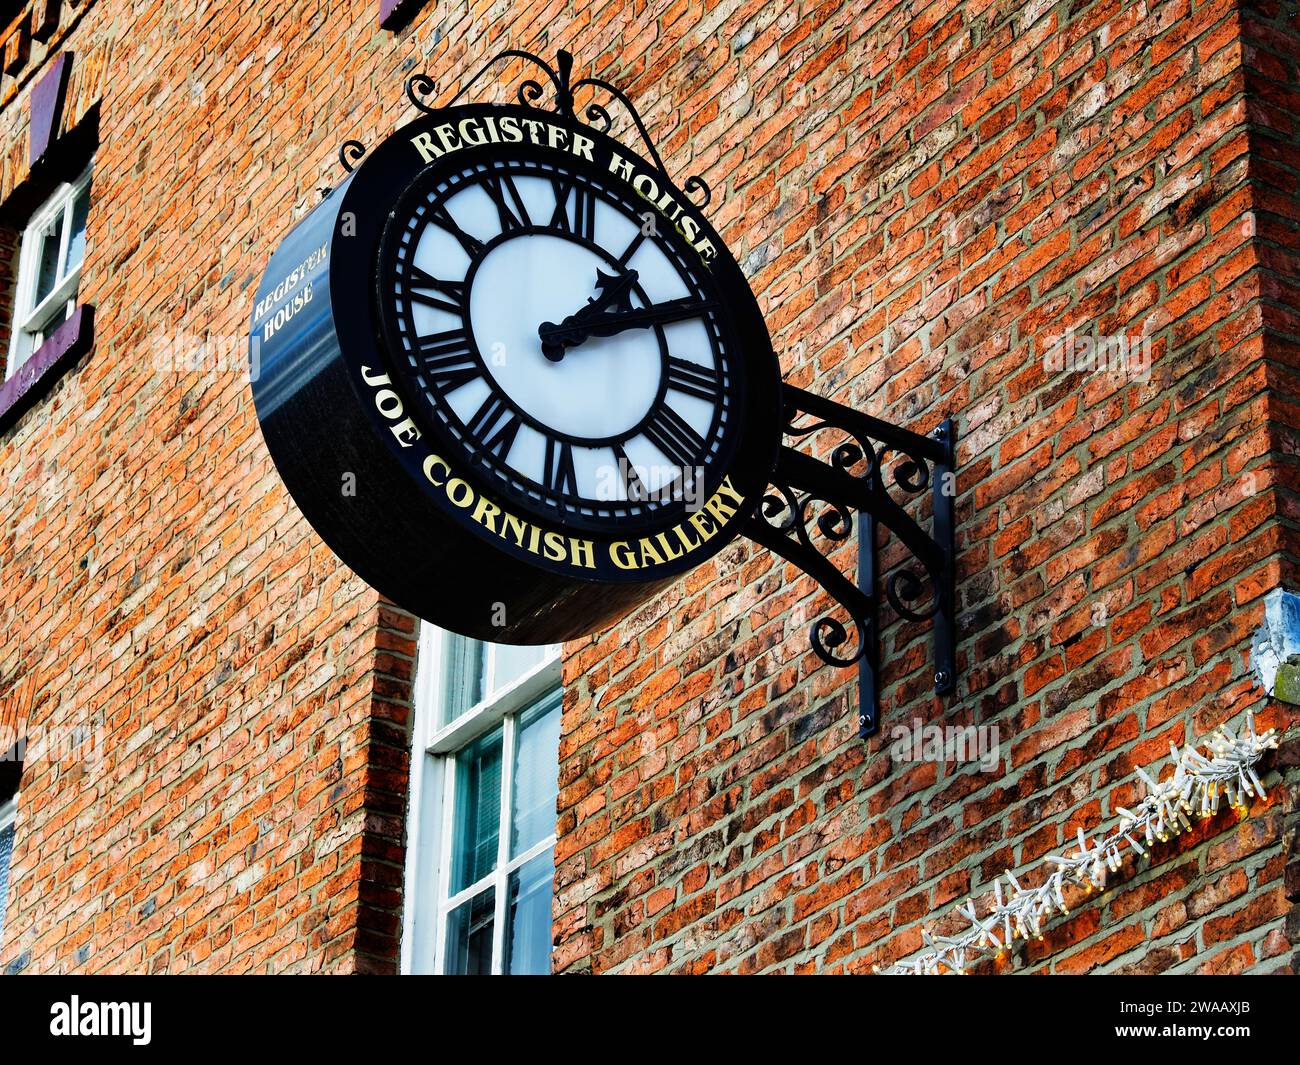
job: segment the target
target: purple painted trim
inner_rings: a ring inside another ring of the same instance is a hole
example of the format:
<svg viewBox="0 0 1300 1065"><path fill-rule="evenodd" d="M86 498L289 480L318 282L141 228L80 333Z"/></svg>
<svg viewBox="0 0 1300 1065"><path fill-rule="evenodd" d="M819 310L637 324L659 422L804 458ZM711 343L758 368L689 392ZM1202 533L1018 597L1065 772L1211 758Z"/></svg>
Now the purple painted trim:
<svg viewBox="0 0 1300 1065"><path fill-rule="evenodd" d="M89 347L93 339L94 307L89 305L78 305L71 316L55 329L9 380L0 385L0 433L6 432L39 396L45 392Z"/></svg>
<svg viewBox="0 0 1300 1065"><path fill-rule="evenodd" d="M33 87L30 95L29 166L34 166L48 148L56 133L64 102L73 53L64 51L60 53L51 63L47 71Z"/></svg>
<svg viewBox="0 0 1300 1065"><path fill-rule="evenodd" d="M395 31L403 27L427 0L380 0L380 9L379 24L381 28L391 31Z"/></svg>

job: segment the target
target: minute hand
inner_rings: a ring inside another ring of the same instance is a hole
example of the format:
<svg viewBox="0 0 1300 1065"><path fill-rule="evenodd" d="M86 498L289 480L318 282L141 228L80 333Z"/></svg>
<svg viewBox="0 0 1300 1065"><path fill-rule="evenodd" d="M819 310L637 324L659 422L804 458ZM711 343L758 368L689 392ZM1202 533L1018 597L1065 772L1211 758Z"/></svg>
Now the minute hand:
<svg viewBox="0 0 1300 1065"><path fill-rule="evenodd" d="M642 328L696 317L715 306L714 301L684 298L662 302L645 308L613 311L585 316L580 313L566 317L559 325L544 324L539 330L539 337L544 343L569 347L576 346L592 336L607 337L631 328Z"/></svg>

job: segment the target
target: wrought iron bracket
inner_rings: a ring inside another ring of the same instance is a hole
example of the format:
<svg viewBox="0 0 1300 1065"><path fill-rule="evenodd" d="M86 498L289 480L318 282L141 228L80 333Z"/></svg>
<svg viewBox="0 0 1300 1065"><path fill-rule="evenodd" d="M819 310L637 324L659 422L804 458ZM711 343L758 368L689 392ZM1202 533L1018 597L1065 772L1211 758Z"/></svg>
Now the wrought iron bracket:
<svg viewBox="0 0 1300 1065"><path fill-rule="evenodd" d="M797 444L825 430L845 436L825 461L788 443L782 444L763 504L745 525L745 534L809 574L833 598L849 625L832 613L814 620L809 632L813 649L825 663L860 671L859 733L865 738L880 729L881 597L897 617L911 622L933 621L935 692L948 694L955 686L953 424L946 418L928 437L903 429L788 384L782 384L783 433ZM405 83L406 99L419 112L431 115L460 102L497 64L518 62L522 72L533 69L517 88L517 104L541 110L548 108L564 122L581 123L606 134L615 123L605 99L627 115L657 171L670 176L639 112L628 95L602 77L573 78L573 55L560 49L554 67L533 52L508 48L493 55L440 106L440 86L425 73L413 73ZM833 556L852 536L856 526L859 544L856 578L845 574ZM929 492L931 501L928 533L892 492L916 499ZM709 205L712 191L700 176L687 176L680 187L702 207ZM367 151L359 140L346 140L338 151L341 165L350 173ZM895 457L886 476L888 457Z"/></svg>
<svg viewBox="0 0 1300 1065"><path fill-rule="evenodd" d="M880 728L881 595L897 617L911 622L933 621L935 694L949 694L955 686L954 426L947 418L928 437L914 433L785 383L783 387L783 433L797 444L828 430L843 438L824 461L788 443L782 443L769 489L758 512L750 518L745 534L810 575L834 600L855 631L832 613L815 619L809 633L813 650L825 663L844 668L858 667L860 684L859 735L866 739ZM857 579L851 579L831 556L848 542L856 526L858 537ZM903 504L928 492L931 501L928 532ZM895 558L894 539L901 545L903 558ZM906 497L900 504L890 488Z"/></svg>

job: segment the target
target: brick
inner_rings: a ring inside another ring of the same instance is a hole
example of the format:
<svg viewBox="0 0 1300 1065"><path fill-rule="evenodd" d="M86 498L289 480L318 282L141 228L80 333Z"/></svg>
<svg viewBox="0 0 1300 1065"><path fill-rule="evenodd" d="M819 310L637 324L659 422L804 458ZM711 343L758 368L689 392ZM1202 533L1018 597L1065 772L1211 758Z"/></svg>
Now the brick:
<svg viewBox="0 0 1300 1065"><path fill-rule="evenodd" d="M742 541L605 632L566 647L552 967L569 972L861 971L919 949L921 924L950 922L957 901L1138 799L1131 772L1246 707L1294 719L1252 686L1249 664L1258 599L1300 576L1300 411L1296 221L1297 29L1282 10L1223 4L1029 6L1011 18L961 4L827 4L806 10L728 0L708 9L666 0L642 9L529 4L500 14L500 39L547 52L539 40L594 40L577 69L610 77L640 103L670 174L703 173L715 192L707 212L745 267L791 382L923 432L951 413L958 426L959 693L935 699L928 630L885 616L884 733L864 747L854 735L855 673L823 667L807 649L806 628L826 606L809 581ZM16 870L0 970L390 972L397 967L417 621L379 599L322 547L279 485L237 374L162 375L147 363L149 341L179 327L237 339L247 322L247 292L270 246L334 181L339 121L372 142L408 117L396 70L425 69L445 88L488 46L471 11L429 3L396 35L376 31L376 7L281 18L270 46L257 8L183 1L167 11L187 32L159 32L159 7L95 0L70 21L33 8L36 43L7 43L0 97L0 203L30 178L23 113L49 54L74 54L61 133L95 112L100 130L82 295L96 310L96 347L0 438L5 490L0 611L24 630L0 646L0 726L70 720L80 709L102 713L116 760L111 786L36 766L24 778ZM1275 971L1288 967L1298 929L1283 826L1294 819L1294 760L1244 823L1226 814L1156 852L1022 949L1021 967L1053 972ZM893 761L888 729L911 722L997 725L1009 768ZM1047 369L1050 339L1070 327L1079 336L1149 336L1155 356L1148 381ZM0 290L10 291L17 230L0 225Z"/></svg>

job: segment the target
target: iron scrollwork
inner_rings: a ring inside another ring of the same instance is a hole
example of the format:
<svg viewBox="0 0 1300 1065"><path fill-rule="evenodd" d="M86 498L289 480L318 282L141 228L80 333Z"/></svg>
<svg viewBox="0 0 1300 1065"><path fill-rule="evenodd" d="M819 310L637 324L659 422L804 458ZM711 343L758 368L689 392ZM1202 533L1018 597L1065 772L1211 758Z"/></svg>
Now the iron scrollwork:
<svg viewBox="0 0 1300 1065"><path fill-rule="evenodd" d="M363 143L354 139L348 139L340 146L339 153L340 163L349 174L354 168L356 163L365 155L366 149Z"/></svg>
<svg viewBox="0 0 1300 1065"><path fill-rule="evenodd" d="M548 94L543 81L550 86L551 110L570 122L578 121L576 95L584 88L606 93L626 110L657 171L668 180L672 180L636 106L626 94L605 79L590 76L573 81L573 56L567 50L559 49L555 68L534 53L520 49L506 49L493 56L470 77L444 107L451 107L461 100L492 67L504 60L516 59L531 65L541 72L543 79L525 78L516 91L516 100L523 106L540 109ZM441 108L431 103L437 93L437 83L424 73L415 73L407 79L405 90L408 101L419 111L430 115ZM582 121L603 133L609 132L614 122L608 107L593 99L583 110ZM681 186L687 195L699 198L697 206L706 207L711 200L711 190L702 177L690 175Z"/></svg>
<svg viewBox="0 0 1300 1065"><path fill-rule="evenodd" d="M795 443L782 445L769 490L746 530L748 536L806 572L829 594L838 609L813 621L809 635L813 650L825 663L842 668L858 666L861 686L858 733L865 738L879 729L880 605L882 596L896 616L913 622L934 621L935 693L953 691L955 674L954 632L953 425L948 418L928 437L913 433L787 384L783 386L784 434ZM830 556L852 536L855 512L858 518L858 580L847 577ZM890 491L915 499L930 489L932 514L928 533ZM796 447L826 429L843 437L824 461ZM905 558L890 564L882 582L881 525L904 546Z"/></svg>

